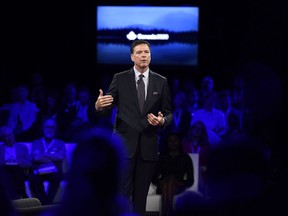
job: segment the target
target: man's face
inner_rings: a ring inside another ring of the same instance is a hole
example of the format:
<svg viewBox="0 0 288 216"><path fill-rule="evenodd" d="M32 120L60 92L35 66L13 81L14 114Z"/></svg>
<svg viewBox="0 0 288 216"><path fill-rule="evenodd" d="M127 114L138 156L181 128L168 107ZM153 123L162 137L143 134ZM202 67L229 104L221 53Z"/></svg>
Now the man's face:
<svg viewBox="0 0 288 216"><path fill-rule="evenodd" d="M140 44L136 46L135 45L133 54L131 54L131 59L134 63L137 69L141 70L148 68L149 65L151 60L151 55L150 50L147 44Z"/></svg>
<svg viewBox="0 0 288 216"><path fill-rule="evenodd" d="M51 120L47 120L43 126L44 137L45 136L47 138L54 138L56 131L56 126L55 122Z"/></svg>

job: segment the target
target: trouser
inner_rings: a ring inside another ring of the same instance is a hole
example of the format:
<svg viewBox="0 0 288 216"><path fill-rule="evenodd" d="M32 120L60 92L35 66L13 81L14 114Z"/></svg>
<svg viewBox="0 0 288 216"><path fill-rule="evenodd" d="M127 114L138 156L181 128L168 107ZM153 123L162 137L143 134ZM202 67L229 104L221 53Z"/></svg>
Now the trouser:
<svg viewBox="0 0 288 216"><path fill-rule="evenodd" d="M61 172L53 172L55 173L43 174L45 175L36 174L32 174L30 177L30 185L32 192L33 193L35 197L39 199L43 205L53 204L53 200L56 194L63 176ZM44 181L48 181L49 183L47 194L44 187Z"/></svg>
<svg viewBox="0 0 288 216"><path fill-rule="evenodd" d="M128 197L131 201L131 207L134 213L144 216L146 208L146 201L149 188L151 182L156 161L151 161L143 160L141 154L141 150L142 149L138 148L137 152L133 158L126 159L125 164L125 170L123 178L123 191L124 195Z"/></svg>

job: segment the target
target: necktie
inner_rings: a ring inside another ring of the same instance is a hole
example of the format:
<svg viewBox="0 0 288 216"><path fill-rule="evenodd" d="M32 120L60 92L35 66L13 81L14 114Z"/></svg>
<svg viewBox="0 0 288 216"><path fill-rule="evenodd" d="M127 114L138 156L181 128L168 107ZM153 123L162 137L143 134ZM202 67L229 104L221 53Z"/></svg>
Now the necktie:
<svg viewBox="0 0 288 216"><path fill-rule="evenodd" d="M142 113L142 109L145 101L145 84L143 80L144 75L142 73L141 75L140 73L139 78L137 82L138 86L138 97L139 105Z"/></svg>

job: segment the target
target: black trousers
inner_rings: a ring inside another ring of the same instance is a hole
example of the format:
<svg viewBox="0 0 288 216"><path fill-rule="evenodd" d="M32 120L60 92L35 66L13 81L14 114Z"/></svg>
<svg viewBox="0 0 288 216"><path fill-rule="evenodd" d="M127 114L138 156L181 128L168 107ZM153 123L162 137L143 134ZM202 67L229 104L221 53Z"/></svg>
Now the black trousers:
<svg viewBox="0 0 288 216"><path fill-rule="evenodd" d="M125 171L123 177L123 192L126 197L131 201L131 207L133 212L143 216L145 215L146 205L146 201L149 188L151 182L156 161L151 161L143 160L140 147L138 147L137 152L134 157L125 160Z"/></svg>
<svg viewBox="0 0 288 216"><path fill-rule="evenodd" d="M53 200L58 190L60 183L63 178L63 173L60 171L56 172L42 175L38 174L34 174L34 173L30 175L30 187L34 196L40 200L43 205L46 205L53 204ZM47 195L45 191L44 184L43 186L44 181L48 181L49 185Z"/></svg>

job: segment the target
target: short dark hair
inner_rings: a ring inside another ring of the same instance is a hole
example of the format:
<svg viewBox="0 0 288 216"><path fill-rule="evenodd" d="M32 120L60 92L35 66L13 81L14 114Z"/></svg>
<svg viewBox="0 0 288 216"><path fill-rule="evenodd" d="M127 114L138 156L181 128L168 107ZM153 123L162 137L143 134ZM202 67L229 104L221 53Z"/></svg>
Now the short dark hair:
<svg viewBox="0 0 288 216"><path fill-rule="evenodd" d="M150 43L148 41L142 40L136 40L131 44L130 49L130 53L133 54L135 46L136 46L140 44L144 44L148 45L150 51Z"/></svg>

